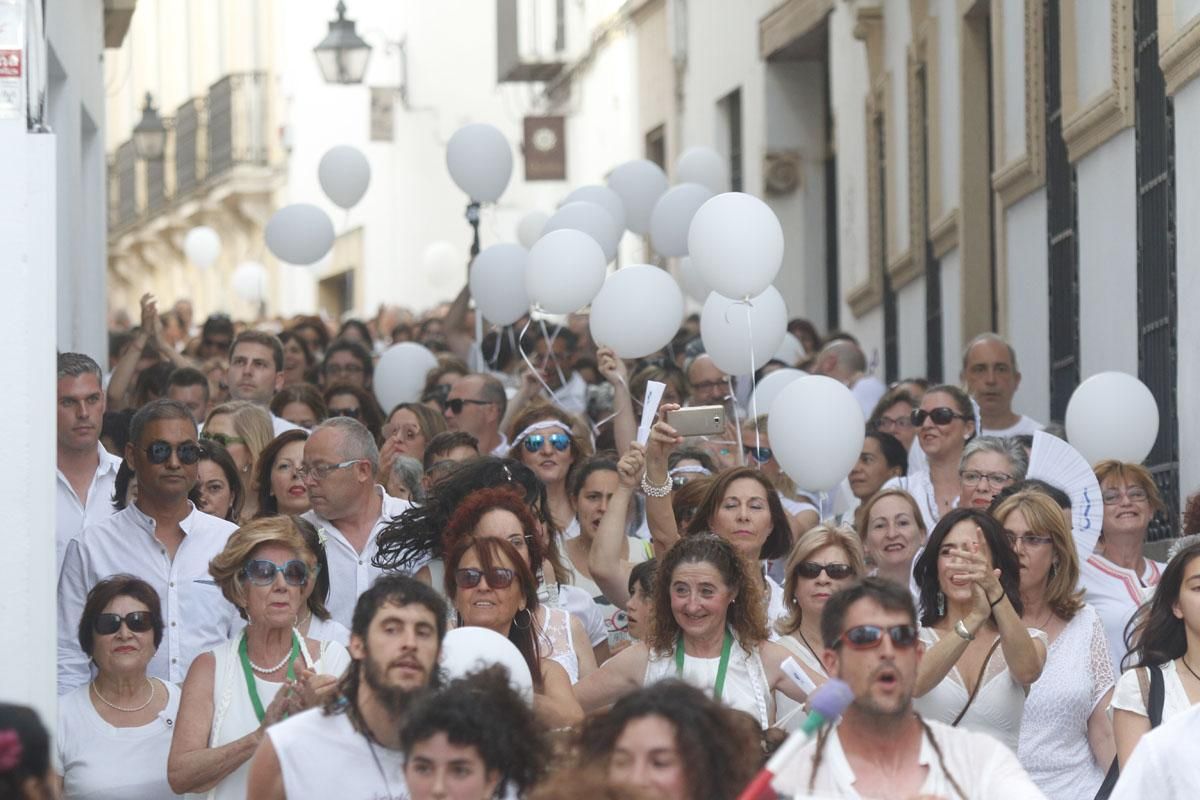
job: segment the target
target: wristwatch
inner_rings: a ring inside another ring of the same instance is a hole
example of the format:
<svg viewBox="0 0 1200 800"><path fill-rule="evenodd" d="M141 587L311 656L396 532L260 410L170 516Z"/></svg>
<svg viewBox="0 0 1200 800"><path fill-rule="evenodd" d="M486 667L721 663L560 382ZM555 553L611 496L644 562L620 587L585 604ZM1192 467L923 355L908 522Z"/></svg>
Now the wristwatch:
<svg viewBox="0 0 1200 800"><path fill-rule="evenodd" d="M975 634L971 633L966 626L963 620L959 619L954 626L955 633L963 639L967 641L972 641L976 638Z"/></svg>

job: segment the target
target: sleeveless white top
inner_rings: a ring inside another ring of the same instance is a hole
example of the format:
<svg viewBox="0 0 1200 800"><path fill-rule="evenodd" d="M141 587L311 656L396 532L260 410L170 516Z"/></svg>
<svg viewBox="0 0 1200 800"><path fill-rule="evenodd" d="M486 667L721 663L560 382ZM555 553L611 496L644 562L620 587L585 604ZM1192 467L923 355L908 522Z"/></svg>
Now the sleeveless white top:
<svg viewBox="0 0 1200 800"><path fill-rule="evenodd" d="M747 713L758 720L763 729L769 727L774 717L774 705L761 658L756 647L750 654L735 639L730 654L721 700L725 705ZM685 655L681 680L712 696L715 687L720 658L697 658ZM662 655L650 652L643 684L648 686L662 680L678 678L674 652Z"/></svg>
<svg viewBox="0 0 1200 800"><path fill-rule="evenodd" d="M774 694L776 705L776 725L790 732L800 728L807 717L800 704L777 690ZM819 658L800 641L797 634L788 634L772 640L787 649L794 659L815 674L829 677Z"/></svg>
<svg viewBox="0 0 1200 800"><path fill-rule="evenodd" d="M562 608L547 606L542 606L546 621L541 625L538 642L540 655L555 661L561 665L567 673L573 685L579 681L579 660L574 648L573 636L570 623L571 618L569 612Z"/></svg>
<svg viewBox="0 0 1200 800"><path fill-rule="evenodd" d="M238 636L212 651L215 659L213 704L214 713L209 745L214 748L234 741L252 732L260 725L249 695L238 651L242 636ZM340 677L351 660L347 649L336 642L321 641L319 658L314 662L305 647L300 648L306 664L320 674ZM246 797L249 766L248 760L213 788L207 796L214 800L242 800ZM256 688L264 711L269 705L283 684L263 680L255 675Z"/></svg>
<svg viewBox="0 0 1200 800"><path fill-rule="evenodd" d="M402 753L372 743L354 728L346 712L325 715L324 710L315 707L272 726L267 732L278 758L287 800L327 800L332 797L350 800L406 800L409 796L404 778Z"/></svg>

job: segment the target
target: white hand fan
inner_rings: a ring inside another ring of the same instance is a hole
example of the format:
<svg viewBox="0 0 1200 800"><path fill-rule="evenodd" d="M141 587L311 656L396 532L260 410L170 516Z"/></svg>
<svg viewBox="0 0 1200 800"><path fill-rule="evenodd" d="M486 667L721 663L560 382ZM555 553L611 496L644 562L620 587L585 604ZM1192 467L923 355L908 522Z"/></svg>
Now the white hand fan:
<svg viewBox="0 0 1200 800"><path fill-rule="evenodd" d="M1040 431L1033 434L1033 443L1027 477L1041 480L1065 491L1071 499L1073 531L1077 551L1081 560L1088 558L1094 551L1100 535L1103 521L1103 505L1100 486L1090 465L1078 451L1065 441L1049 434Z"/></svg>

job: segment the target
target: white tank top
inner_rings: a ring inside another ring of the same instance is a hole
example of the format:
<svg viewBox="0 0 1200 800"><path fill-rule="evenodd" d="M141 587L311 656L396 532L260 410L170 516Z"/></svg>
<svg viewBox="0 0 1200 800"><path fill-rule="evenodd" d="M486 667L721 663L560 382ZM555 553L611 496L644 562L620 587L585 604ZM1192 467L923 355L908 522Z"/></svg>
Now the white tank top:
<svg viewBox="0 0 1200 800"><path fill-rule="evenodd" d="M725 705L747 713L758 720L763 729L769 727L773 719L774 706L761 658L756 647L750 654L735 640L731 650L721 700ZM682 680L712 696L716 682L720 658L696 658L685 655ZM678 678L674 653L659 656L652 652L648 661L643 684L648 686L659 681Z"/></svg>
<svg viewBox="0 0 1200 800"><path fill-rule="evenodd" d="M403 772L403 753L372 743L354 728L346 712L327 714L320 708L311 709L269 728L267 732L278 758L286 796L290 800L327 800L332 797L350 800L407 800L408 794Z"/></svg>
<svg viewBox="0 0 1200 800"><path fill-rule="evenodd" d="M565 609L541 605L546 620L541 626L539 638L539 652L541 656L549 658L559 663L567 673L572 684L579 682L579 660L574 648L570 614Z"/></svg>

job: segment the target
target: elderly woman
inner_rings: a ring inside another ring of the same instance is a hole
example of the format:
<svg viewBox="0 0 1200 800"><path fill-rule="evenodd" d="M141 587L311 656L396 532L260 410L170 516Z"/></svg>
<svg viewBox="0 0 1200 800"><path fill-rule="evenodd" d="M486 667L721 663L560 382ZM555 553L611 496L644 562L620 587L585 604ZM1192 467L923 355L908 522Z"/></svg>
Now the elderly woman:
<svg viewBox="0 0 1200 800"><path fill-rule="evenodd" d="M659 562L655 581L653 617L648 638L626 648L577 685L575 694L588 712L605 707L639 687L670 678L680 678L731 707L749 713L765 730L775 719L773 693L778 690L797 702L806 700L806 693L784 674L780 666L790 653L767 639L769 635L763 610L761 574L756 562L749 561L727 540L713 534L699 533L682 538Z"/></svg>
<svg viewBox="0 0 1200 800"><path fill-rule="evenodd" d="M919 406L913 394L898 386L887 391L880 399L873 410L867 422L868 430L896 437L907 452L911 449L916 436L916 429L913 424L911 413Z"/></svg>
<svg viewBox="0 0 1200 800"><path fill-rule="evenodd" d="M574 430L575 419L569 414L547 403L537 402L528 406L514 417L509 435L510 455L533 470L546 487L550 514L555 526L568 539L578 535L579 524L569 495L568 486L574 466L591 455L590 448L576 437Z"/></svg>
<svg viewBox="0 0 1200 800"><path fill-rule="evenodd" d="M1103 627L1095 610L1083 604L1078 584L1078 560L1069 526L1056 503L1039 491L1021 491L1001 501L993 512L1020 561L1020 589L1025 627L1045 632L1050 643L1042 676L1033 684L1025 703L1017 755L1031 778L1048 797L1083 800L1094 798L1115 752L1111 723L1106 710L1115 683Z"/></svg>
<svg viewBox="0 0 1200 800"><path fill-rule="evenodd" d="M246 798L247 765L267 727L288 715L318 704L335 689L336 679L351 661L343 645L303 637L296 628L317 563L293 519L284 516L254 520L235 531L222 552L211 562L210 573L227 600L236 606L248 625L233 640L195 659L184 683L177 734L172 744L167 773L172 790L179 794L211 791L214 798Z"/></svg>
<svg viewBox="0 0 1200 800"><path fill-rule="evenodd" d="M1028 464L1027 452L1016 440L990 436L982 436L971 439L964 447L960 461L959 476L960 483L959 508L987 509L1002 490L1024 479Z"/></svg>
<svg viewBox="0 0 1200 800"><path fill-rule="evenodd" d="M535 713L543 723L552 727L572 726L582 720L582 711L572 691L568 674L558 662L541 654L537 584L527 564L507 538L467 535L458 539L447 556L444 590L457 612L459 624L490 629L508 638L521 653L529 667L533 684Z"/></svg>
<svg viewBox="0 0 1200 800"><path fill-rule="evenodd" d="M256 466L254 484L257 491L258 507L257 518L280 515L299 515L311 510L307 487L297 472L303 460L304 447L309 432L302 430L288 430L275 437L261 453Z"/></svg>
<svg viewBox="0 0 1200 800"><path fill-rule="evenodd" d="M930 535L928 544L913 572L921 593L921 638L926 650L919 667L916 683L914 708L926 717L991 735L1016 752L1026 694L1041 674L1046 659L1047 637L1044 631L1027 628L1021 617L1020 564L1000 525L987 513L971 509L955 509L943 517Z"/></svg>
<svg viewBox="0 0 1200 800"><path fill-rule="evenodd" d="M200 446L200 455L197 463L198 479L189 496L197 508L203 512L236 523L239 519L244 503L243 488L236 463L222 445L213 440L204 440Z"/></svg>
<svg viewBox="0 0 1200 800"><path fill-rule="evenodd" d="M1165 506L1149 471L1137 464L1106 460L1095 465L1094 470L1100 486L1104 513L1100 539L1094 553L1080 553L1080 586L1084 589L1086 602L1097 610L1104 625L1114 668L1118 672L1126 651L1124 638L1126 627L1141 604L1158 584L1165 564L1144 557L1143 550L1150 523L1156 513L1164 510Z"/></svg>
<svg viewBox="0 0 1200 800"><path fill-rule="evenodd" d="M391 464L397 456L407 456L423 464L427 444L438 434L448 429L444 416L419 403L402 403L392 409L382 430L383 442L380 448L380 476L385 479L391 472Z"/></svg>
<svg viewBox="0 0 1200 800"><path fill-rule="evenodd" d="M212 440L225 447L237 466L244 499L241 517L252 519L257 513L257 496L252 488L253 469L261 453L274 437L273 427L269 414L262 408L247 401L234 401L214 407L209 413L201 434L202 439Z"/></svg>
<svg viewBox="0 0 1200 800"><path fill-rule="evenodd" d="M159 596L147 582L128 575L117 575L98 582L89 592L79 623L78 636L81 649L91 658L97 672L91 682L60 698L56 740L58 764L63 779L65 798L103 797L156 800L173 794L167 782L167 759L180 702L180 690L175 685L147 677L147 665L162 641L163 625Z"/></svg>
<svg viewBox="0 0 1200 800"><path fill-rule="evenodd" d="M913 563L924 545L927 533L917 502L906 492L900 489L884 489L865 501L856 512L855 527L863 543L864 554L873 574L914 590L912 575Z"/></svg>
<svg viewBox="0 0 1200 800"><path fill-rule="evenodd" d="M398 455L393 459L391 469L385 477L384 484L386 491L391 496L417 504L425 502L426 496L424 481L425 474L421 463L415 459L404 455Z"/></svg>
<svg viewBox="0 0 1200 800"><path fill-rule="evenodd" d="M860 502L864 502L878 492L889 479L906 476L908 471L908 454L902 443L892 435L869 429L865 435L859 458L849 474L848 481L852 494Z"/></svg>
<svg viewBox="0 0 1200 800"><path fill-rule="evenodd" d="M320 394L313 385L305 383L286 385L273 396L270 407L272 413L306 430L310 430L325 419L328 415L328 410Z"/></svg>

